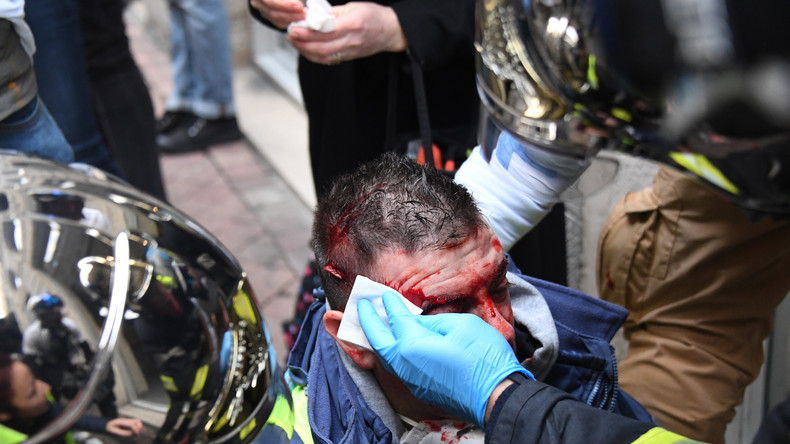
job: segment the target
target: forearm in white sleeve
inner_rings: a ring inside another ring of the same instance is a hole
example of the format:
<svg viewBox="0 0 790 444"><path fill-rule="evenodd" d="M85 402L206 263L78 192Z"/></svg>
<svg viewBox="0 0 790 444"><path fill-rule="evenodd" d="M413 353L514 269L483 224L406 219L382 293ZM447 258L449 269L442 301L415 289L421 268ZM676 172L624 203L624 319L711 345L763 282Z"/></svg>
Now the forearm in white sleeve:
<svg viewBox="0 0 790 444"><path fill-rule="evenodd" d="M507 133L502 133L490 161L486 159L480 147L476 147L470 157L464 162L456 173L455 180L466 187L472 194L506 251L538 223L559 199L562 192L575 182L590 163L589 159L582 159L559 155L543 150L523 145Z"/></svg>

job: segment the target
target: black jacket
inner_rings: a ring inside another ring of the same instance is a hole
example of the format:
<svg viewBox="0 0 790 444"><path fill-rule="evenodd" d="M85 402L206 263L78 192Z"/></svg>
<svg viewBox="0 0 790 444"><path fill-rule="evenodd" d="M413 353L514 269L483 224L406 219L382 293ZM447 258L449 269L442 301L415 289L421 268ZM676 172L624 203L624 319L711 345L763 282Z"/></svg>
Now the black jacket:
<svg viewBox="0 0 790 444"><path fill-rule="evenodd" d="M667 443L688 443L692 441L649 423L639 421L585 405L561 390L538 381L528 380L519 373L511 376L515 383L507 388L497 400L486 426L486 444L537 443L631 443L644 439L654 444Z"/></svg>

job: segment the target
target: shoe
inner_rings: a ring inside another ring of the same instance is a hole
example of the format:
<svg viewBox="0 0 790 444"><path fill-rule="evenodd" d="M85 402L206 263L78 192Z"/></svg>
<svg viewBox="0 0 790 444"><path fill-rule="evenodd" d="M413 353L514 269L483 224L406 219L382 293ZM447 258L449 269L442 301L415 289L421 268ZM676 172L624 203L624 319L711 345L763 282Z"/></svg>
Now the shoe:
<svg viewBox="0 0 790 444"><path fill-rule="evenodd" d="M189 125L177 128L169 133L165 133L157 135L157 142L162 153L182 153L203 150L212 145L238 140L242 137L235 117L229 118L211 119L197 118Z"/></svg>
<svg viewBox="0 0 790 444"><path fill-rule="evenodd" d="M184 126L199 118L191 112L178 110L176 111L166 111L161 118L156 121L156 130L158 134L161 134L169 132L180 126Z"/></svg>

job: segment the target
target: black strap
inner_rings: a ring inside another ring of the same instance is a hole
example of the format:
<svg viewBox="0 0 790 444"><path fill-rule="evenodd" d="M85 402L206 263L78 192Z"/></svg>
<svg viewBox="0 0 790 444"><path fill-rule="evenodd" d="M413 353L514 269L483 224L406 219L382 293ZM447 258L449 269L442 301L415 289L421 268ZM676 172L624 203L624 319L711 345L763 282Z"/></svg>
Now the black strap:
<svg viewBox="0 0 790 444"><path fill-rule="evenodd" d="M433 151L433 147L427 100L421 66L414 56L409 52L409 56L411 63L417 113L419 127L426 163L432 167L435 167L435 163Z"/></svg>
<svg viewBox="0 0 790 444"><path fill-rule="evenodd" d="M407 55L410 59L420 137L426 162L430 166L435 167L431 127L429 117L427 99L421 66L413 55L407 50ZM397 58L393 57L390 61L388 76L387 116L386 118L385 135L387 150L397 151L396 141L397 121L397 106L398 72L400 65Z"/></svg>
<svg viewBox="0 0 790 444"><path fill-rule="evenodd" d="M398 77L399 62L397 57L390 57L390 61L388 69L387 110L385 133L385 146L388 151L397 151L395 143L396 139L397 115L397 99Z"/></svg>

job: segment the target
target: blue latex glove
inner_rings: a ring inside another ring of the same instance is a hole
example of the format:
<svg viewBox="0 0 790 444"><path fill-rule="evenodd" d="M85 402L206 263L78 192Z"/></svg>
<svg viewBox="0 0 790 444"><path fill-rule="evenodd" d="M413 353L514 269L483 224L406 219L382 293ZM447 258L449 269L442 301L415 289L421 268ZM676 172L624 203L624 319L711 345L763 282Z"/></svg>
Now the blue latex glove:
<svg viewBox="0 0 790 444"><path fill-rule="evenodd" d="M521 373L531 378L531 374L519 363L510 345L500 333L477 316L470 314L443 314L427 316L413 316L394 292L385 292L382 297L392 331L385 326L368 300L358 302L360 324L375 352L390 372L399 377L416 397L484 428L484 416L488 400L497 385L512 373Z"/></svg>

